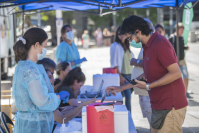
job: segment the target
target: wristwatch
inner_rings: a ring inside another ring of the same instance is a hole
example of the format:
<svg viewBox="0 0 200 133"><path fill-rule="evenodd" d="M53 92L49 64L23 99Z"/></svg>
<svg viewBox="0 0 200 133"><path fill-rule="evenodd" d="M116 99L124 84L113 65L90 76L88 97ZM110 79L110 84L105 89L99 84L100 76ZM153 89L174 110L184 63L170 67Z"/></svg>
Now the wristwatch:
<svg viewBox="0 0 200 133"><path fill-rule="evenodd" d="M138 65L140 61L141 60L137 60L137 67Z"/></svg>
<svg viewBox="0 0 200 133"><path fill-rule="evenodd" d="M150 91L149 86L149 84L146 84L146 90L149 91Z"/></svg>

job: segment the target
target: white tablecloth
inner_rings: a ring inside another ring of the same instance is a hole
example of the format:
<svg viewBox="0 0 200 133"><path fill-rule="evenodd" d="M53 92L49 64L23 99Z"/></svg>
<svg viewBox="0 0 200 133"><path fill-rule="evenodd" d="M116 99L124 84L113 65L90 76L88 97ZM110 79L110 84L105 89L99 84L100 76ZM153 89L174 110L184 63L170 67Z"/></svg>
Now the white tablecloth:
<svg viewBox="0 0 200 133"><path fill-rule="evenodd" d="M112 96L107 96L104 101L123 101L123 98L121 92L117 93L116 92L116 96L110 95ZM80 95L78 95L77 98L78 101L83 102L89 99L85 98L80 98ZM96 100L101 100L102 98L103 97L100 97L96 98Z"/></svg>
<svg viewBox="0 0 200 133"><path fill-rule="evenodd" d="M129 133L137 133L136 129L133 122L130 112L128 112L129 120ZM55 127L54 133L60 133L60 130L61 124L57 124L56 129ZM77 121L78 122L82 123L82 118L74 118L73 120ZM82 133L82 128L80 131L70 132L71 133ZM68 124L67 122L66 127Z"/></svg>

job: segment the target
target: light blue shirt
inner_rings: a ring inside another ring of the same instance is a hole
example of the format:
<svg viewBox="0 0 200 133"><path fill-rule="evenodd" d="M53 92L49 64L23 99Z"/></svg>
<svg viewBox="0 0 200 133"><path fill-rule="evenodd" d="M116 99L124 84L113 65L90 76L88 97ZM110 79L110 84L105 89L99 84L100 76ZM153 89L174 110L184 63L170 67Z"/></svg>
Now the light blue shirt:
<svg viewBox="0 0 200 133"><path fill-rule="evenodd" d="M16 106L16 107L18 111L14 128L14 133L51 133L53 128L54 120L54 116L53 111L55 111L58 107L60 103L60 100L56 95L43 66L41 65L36 64L36 63L29 60L24 60L26 61L19 61L15 69L13 84L12 88L13 88L12 94L13 94Z"/></svg>
<svg viewBox="0 0 200 133"><path fill-rule="evenodd" d="M70 45L64 41L62 42L58 45L56 50L55 53L55 58L57 63L64 62L70 62L74 61L78 59L80 59L80 57L77 46L72 42L72 45ZM81 64L76 64L72 66L71 65L71 69L76 68L74 67L79 67L80 65Z"/></svg>

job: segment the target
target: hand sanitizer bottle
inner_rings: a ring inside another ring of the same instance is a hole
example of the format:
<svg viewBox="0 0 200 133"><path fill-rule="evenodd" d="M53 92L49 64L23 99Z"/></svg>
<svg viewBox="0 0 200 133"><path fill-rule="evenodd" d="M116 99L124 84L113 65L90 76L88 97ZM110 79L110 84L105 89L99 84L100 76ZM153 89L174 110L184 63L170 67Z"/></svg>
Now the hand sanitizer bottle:
<svg viewBox="0 0 200 133"><path fill-rule="evenodd" d="M60 133L67 133L67 127L65 126L64 119L66 119L65 117L63 120L63 123L60 129Z"/></svg>

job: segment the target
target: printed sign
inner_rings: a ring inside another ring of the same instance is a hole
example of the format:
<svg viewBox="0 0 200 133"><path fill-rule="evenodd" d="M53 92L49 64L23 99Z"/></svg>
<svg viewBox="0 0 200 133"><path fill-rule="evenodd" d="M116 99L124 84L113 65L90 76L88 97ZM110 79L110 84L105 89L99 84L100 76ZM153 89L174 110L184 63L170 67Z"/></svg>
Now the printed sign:
<svg viewBox="0 0 200 133"><path fill-rule="evenodd" d="M108 119L106 115L107 115L107 111L100 111L99 114L100 118L100 122L99 120L100 124L107 124L108 123Z"/></svg>
<svg viewBox="0 0 200 133"><path fill-rule="evenodd" d="M183 17L182 21L184 25L185 29L184 27L183 39L184 37L184 44L187 45L188 39L189 34L192 20L194 15L193 12L193 8L189 9L184 9L183 13ZM186 7L185 5L185 8L192 7L192 3L188 3Z"/></svg>

